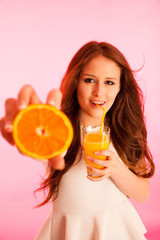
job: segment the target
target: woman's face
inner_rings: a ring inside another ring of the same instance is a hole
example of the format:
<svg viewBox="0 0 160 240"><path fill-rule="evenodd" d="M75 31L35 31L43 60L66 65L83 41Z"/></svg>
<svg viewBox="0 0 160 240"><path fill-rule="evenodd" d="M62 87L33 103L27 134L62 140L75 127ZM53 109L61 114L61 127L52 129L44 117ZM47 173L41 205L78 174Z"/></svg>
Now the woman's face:
<svg viewBox="0 0 160 240"><path fill-rule="evenodd" d="M77 88L77 96L80 107L79 113L80 121L82 125L100 125L101 121L103 110L96 106L96 104L100 105L101 107L105 108L106 112L108 112L114 102L117 95L120 90L120 77L121 73L120 69L117 64L113 61L101 55L99 55L90 60L84 67L81 72Z"/></svg>

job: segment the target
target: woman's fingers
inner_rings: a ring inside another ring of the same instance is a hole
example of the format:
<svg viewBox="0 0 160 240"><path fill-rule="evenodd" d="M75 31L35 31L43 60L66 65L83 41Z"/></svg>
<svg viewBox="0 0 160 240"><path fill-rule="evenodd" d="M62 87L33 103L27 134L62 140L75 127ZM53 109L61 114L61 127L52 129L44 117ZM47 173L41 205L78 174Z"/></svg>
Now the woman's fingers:
<svg viewBox="0 0 160 240"><path fill-rule="evenodd" d="M41 103L41 102L37 94L31 85L25 85L19 91L17 99L11 98L7 99L5 103L5 116L1 119L0 120L0 130L2 134L2 135L9 143L14 145L14 141L12 136L13 126L13 122L18 112L26 107L30 104L37 104ZM49 92L47 99L47 103L53 105L58 108L60 108L62 96L62 94L60 90L53 90ZM50 160L50 163L54 169L62 170L65 166L65 162L63 157L61 155Z"/></svg>
<svg viewBox="0 0 160 240"><path fill-rule="evenodd" d="M37 104L41 103L41 102L38 96L35 91L31 85L26 85L22 87L18 94L17 105L18 110L21 110L28 106L26 105L33 104Z"/></svg>
<svg viewBox="0 0 160 240"><path fill-rule="evenodd" d="M6 100L5 105L5 113L4 122L4 126L3 126L6 132L12 132L13 127L12 126L14 119L17 113L16 99L10 98Z"/></svg>
<svg viewBox="0 0 160 240"><path fill-rule="evenodd" d="M24 85L19 92L17 99L11 98L7 99L5 103L5 115L0 121L0 128L2 135L9 143L14 144L13 137L12 139L13 122L18 112L26 107L30 104L35 104L40 103L38 96L32 86L28 85Z"/></svg>
<svg viewBox="0 0 160 240"><path fill-rule="evenodd" d="M106 159L110 158L114 158L115 157L115 153L110 150L107 149L107 150L96 151L95 154L98 156L106 156Z"/></svg>
<svg viewBox="0 0 160 240"><path fill-rule="evenodd" d="M47 101L46 99L47 104L53 105L54 106L59 109L60 109L62 97L62 94L60 90L59 90L54 89L50 91L47 97Z"/></svg>
<svg viewBox="0 0 160 240"><path fill-rule="evenodd" d="M13 145L14 145L14 141L12 135L12 127L11 123L10 125L6 125L5 118L4 116L1 120L0 118L0 130L2 135L8 142L9 143ZM9 126L9 128L7 127Z"/></svg>
<svg viewBox="0 0 160 240"><path fill-rule="evenodd" d="M112 163L111 160L109 160L106 156L106 160L102 160L94 158L95 157L88 156L87 159L89 162L93 163L102 167L109 167L111 164Z"/></svg>
<svg viewBox="0 0 160 240"><path fill-rule="evenodd" d="M99 177L95 177L87 176L88 179L94 182L99 182L105 179L107 177L103 175Z"/></svg>
<svg viewBox="0 0 160 240"><path fill-rule="evenodd" d="M106 178L111 177L114 173L116 169L119 161L117 157L114 152L113 152L109 150L105 150L97 152L96 151L97 157L97 158L91 156L88 156L87 159L89 161L87 166L88 170L99 177L94 178L89 176L88 179L89 179L93 181L100 181ZM106 160L104 159L105 160L97 159L101 156L106 156Z"/></svg>
<svg viewBox="0 0 160 240"><path fill-rule="evenodd" d="M92 174L99 176L97 177L86 176L91 180L94 181L100 181L111 176L111 169L109 167L105 167L100 169L96 168L91 165L87 165L87 169L91 172L92 172Z"/></svg>
<svg viewBox="0 0 160 240"><path fill-rule="evenodd" d="M37 104L41 103L41 102L37 94L33 88L33 87L29 85L24 85L26 86L23 86L18 95L17 104L17 106L19 110L24 109L27 105L32 104ZM54 89L50 91L47 97L46 103L54 106L59 109L61 105L62 95L61 91L59 90Z"/></svg>
<svg viewBox="0 0 160 240"><path fill-rule="evenodd" d="M18 111L19 111L25 108L28 104L39 103L40 103L40 101L36 93L32 87L33 86L27 85L23 86L19 92L17 100L13 98L10 98L6 100L5 105L5 112L4 123L3 128L4 126L4 131L8 132L12 132L12 125L16 115L17 115Z"/></svg>
<svg viewBox="0 0 160 240"><path fill-rule="evenodd" d="M93 158L95 157L88 156L87 159L89 162L99 165L105 167L106 165L106 160L101 160Z"/></svg>

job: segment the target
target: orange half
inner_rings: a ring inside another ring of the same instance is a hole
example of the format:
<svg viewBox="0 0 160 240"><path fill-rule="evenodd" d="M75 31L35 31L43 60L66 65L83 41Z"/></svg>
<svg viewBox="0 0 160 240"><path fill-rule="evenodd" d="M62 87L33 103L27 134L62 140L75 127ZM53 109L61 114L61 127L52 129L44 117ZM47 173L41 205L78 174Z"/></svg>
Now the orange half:
<svg viewBox="0 0 160 240"><path fill-rule="evenodd" d="M14 121L13 126L13 137L16 145L21 152L31 157L38 159L49 159L59 155L66 151L69 147L73 138L73 130L72 125L69 119L63 112L52 106L44 104L34 104L28 106L23 110L19 112Z"/></svg>

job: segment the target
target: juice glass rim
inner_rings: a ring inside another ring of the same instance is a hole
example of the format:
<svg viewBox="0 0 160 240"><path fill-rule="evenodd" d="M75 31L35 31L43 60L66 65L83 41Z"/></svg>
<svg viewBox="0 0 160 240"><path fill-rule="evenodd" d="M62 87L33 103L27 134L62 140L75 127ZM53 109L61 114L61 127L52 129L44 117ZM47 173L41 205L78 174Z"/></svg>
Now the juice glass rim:
<svg viewBox="0 0 160 240"><path fill-rule="evenodd" d="M83 125L82 130L85 131L93 133L98 133L98 131L99 131L101 126L93 126L87 125L89 126L84 126ZM110 132L110 128L107 126L103 126L102 133L105 132L111 133Z"/></svg>

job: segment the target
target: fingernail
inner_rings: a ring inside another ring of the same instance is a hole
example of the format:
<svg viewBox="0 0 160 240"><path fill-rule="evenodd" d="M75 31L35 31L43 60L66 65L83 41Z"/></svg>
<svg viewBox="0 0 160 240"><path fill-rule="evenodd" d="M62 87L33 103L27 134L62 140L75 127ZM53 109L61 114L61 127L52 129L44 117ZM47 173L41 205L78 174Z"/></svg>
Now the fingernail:
<svg viewBox="0 0 160 240"><path fill-rule="evenodd" d="M47 103L50 105L55 106L55 102L52 100L51 100Z"/></svg>
<svg viewBox="0 0 160 240"><path fill-rule="evenodd" d="M95 154L98 155L99 153L99 151L96 151Z"/></svg>
<svg viewBox="0 0 160 240"><path fill-rule="evenodd" d="M21 103L18 105L18 109L21 110L25 109L27 107L25 103Z"/></svg>
<svg viewBox="0 0 160 240"><path fill-rule="evenodd" d="M91 170L91 166L90 165L86 165L87 168Z"/></svg>
<svg viewBox="0 0 160 240"><path fill-rule="evenodd" d="M8 132L12 132L13 128L13 125L9 123L5 125L5 130Z"/></svg>
<svg viewBox="0 0 160 240"><path fill-rule="evenodd" d="M88 160L91 162L94 162L94 159L92 157L88 156L87 159Z"/></svg>

